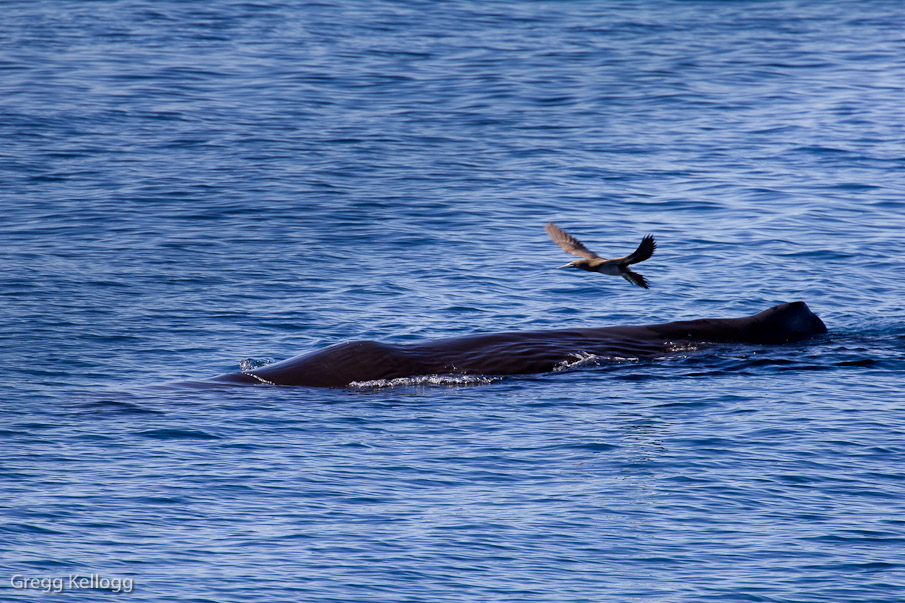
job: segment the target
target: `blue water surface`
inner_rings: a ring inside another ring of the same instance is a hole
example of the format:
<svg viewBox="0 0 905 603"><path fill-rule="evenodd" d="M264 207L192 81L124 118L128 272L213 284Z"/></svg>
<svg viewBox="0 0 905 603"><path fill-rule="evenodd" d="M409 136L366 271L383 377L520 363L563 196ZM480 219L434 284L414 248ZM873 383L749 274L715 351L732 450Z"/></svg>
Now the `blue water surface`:
<svg viewBox="0 0 905 603"><path fill-rule="evenodd" d="M0 411L0 600L46 599L40 588L17 588L11 578L65 578L64 600L327 602L901 602L905 596L905 257L905 14L899 1L386 1L317 2L129 0L93 1L5 1L0 9L0 347L7 382ZM506 377L431 378L345 389L202 385L203 379L361 338L400 343L485 332L653 323L709 316L742 316L801 299L828 324L828 335L779 346L723 346L660 358L583 363L556 373ZM656 255L637 267L653 285L646 291L612 277L554 269L569 260L542 231L551 219L604 255L629 253L648 231L659 240ZM133 580L132 593L69 586L69 575Z"/></svg>

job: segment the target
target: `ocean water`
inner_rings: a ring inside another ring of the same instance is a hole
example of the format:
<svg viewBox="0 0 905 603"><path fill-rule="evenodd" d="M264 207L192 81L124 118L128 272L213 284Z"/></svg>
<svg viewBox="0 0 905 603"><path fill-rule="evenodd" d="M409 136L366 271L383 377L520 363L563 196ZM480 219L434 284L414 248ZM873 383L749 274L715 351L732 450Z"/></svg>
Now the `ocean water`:
<svg viewBox="0 0 905 603"><path fill-rule="evenodd" d="M67 602L126 596L129 601L512 602L901 602L905 596L905 13L897 1L372 1L317 2L35 1L5 1L0 8L0 342L6 384L0 407L0 600L46 600L42 590L59 590ZM722 346L659 358L587 363L550 374L459 379L439 377L355 389L203 385L206 378L360 338L399 343L486 332L651 323L700 317L740 316L801 299L828 324L828 335L780 346ZM544 234L551 219L604 255L628 253L648 231L659 240L655 256L637 267L653 285L645 291L617 278L554 269L569 260Z"/></svg>

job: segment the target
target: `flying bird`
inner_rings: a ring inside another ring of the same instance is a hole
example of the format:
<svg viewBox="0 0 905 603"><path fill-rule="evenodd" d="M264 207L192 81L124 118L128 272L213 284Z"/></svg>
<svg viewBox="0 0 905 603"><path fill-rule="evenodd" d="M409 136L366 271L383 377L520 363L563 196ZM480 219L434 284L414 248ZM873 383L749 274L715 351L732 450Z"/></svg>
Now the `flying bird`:
<svg viewBox="0 0 905 603"><path fill-rule="evenodd" d="M557 268L576 268L591 272L597 272L609 275L621 276L631 283L646 289L650 287L644 276L629 269L629 265L641 262L650 258L656 249L656 243L652 235L645 236L636 250L629 255L620 258L608 259L599 256L585 247L582 243L558 227L554 223L550 222L545 225L545 230L552 240L560 246L565 252L578 256L583 259L575 260Z"/></svg>

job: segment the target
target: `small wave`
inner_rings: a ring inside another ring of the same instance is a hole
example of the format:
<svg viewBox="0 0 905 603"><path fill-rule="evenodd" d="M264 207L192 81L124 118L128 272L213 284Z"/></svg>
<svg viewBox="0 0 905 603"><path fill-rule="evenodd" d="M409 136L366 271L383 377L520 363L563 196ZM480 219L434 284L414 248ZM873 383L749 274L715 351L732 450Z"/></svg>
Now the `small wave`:
<svg viewBox="0 0 905 603"><path fill-rule="evenodd" d="M113 400L99 400L81 403L76 406L86 412L114 413L129 414L162 414L162 411L154 410L138 404L128 402Z"/></svg>
<svg viewBox="0 0 905 603"><path fill-rule="evenodd" d="M221 439L220 436L200 430L166 429L156 429L154 430L148 430L137 432L137 435L160 440L183 439L203 439L207 440L214 439Z"/></svg>

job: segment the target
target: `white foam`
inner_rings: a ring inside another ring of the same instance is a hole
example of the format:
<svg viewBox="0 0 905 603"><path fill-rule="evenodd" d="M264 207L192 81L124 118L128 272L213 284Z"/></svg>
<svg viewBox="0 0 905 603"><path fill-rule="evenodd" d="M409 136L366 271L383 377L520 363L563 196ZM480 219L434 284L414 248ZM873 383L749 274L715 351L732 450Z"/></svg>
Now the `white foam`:
<svg viewBox="0 0 905 603"><path fill-rule="evenodd" d="M363 381L353 381L346 387L368 389L376 389L413 386L471 386L484 385L502 379L498 377L490 377L479 375L467 375L446 374L442 375L425 375L391 379L383 379Z"/></svg>

